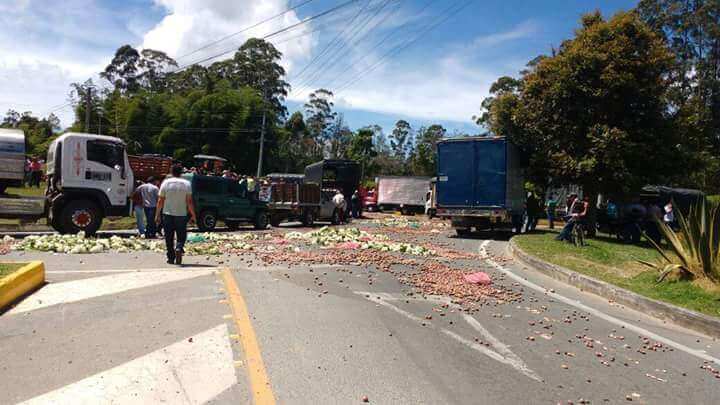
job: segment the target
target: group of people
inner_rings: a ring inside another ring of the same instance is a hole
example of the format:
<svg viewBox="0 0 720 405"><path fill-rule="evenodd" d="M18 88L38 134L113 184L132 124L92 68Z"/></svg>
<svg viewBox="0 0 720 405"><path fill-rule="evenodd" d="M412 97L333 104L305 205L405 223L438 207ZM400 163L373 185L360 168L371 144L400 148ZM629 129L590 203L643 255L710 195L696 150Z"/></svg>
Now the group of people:
<svg viewBox="0 0 720 405"><path fill-rule="evenodd" d="M24 182L29 188L34 186L39 188L42 180L42 163L38 157L34 156L32 157L26 157L24 165Z"/></svg>
<svg viewBox="0 0 720 405"><path fill-rule="evenodd" d="M139 233L149 239L153 239L159 234L165 236L167 261L168 264L182 264L182 257L184 253L184 247L187 237L187 226L189 222L196 222L196 217L192 197L191 183L181 177L184 171L181 165L172 166L171 175L160 184L160 180L150 176L145 183L139 184L134 193L132 199Z"/></svg>
<svg viewBox="0 0 720 405"><path fill-rule="evenodd" d="M334 195L332 201L338 211L340 223L347 223L349 215L356 219L360 218L361 214L361 199L359 191L355 190L351 196L349 207L344 196L340 190L336 190Z"/></svg>

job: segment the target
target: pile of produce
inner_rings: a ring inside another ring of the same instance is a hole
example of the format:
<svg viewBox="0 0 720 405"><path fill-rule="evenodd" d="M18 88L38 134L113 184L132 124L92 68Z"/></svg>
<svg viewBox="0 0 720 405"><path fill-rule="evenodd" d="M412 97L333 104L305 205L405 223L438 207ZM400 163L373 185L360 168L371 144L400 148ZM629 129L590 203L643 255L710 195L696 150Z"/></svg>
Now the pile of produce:
<svg viewBox="0 0 720 405"><path fill-rule="evenodd" d="M383 235L370 234L357 228L339 228L335 227L331 228L326 226L314 231L305 233L297 232L291 232L285 235L285 238L291 240L300 240L312 245L317 245L325 247L329 247L351 249L360 249L364 250L368 249L377 250L385 252L397 252L406 253L418 256L428 256L434 253L432 250L422 246L406 243L401 243L389 242L387 236Z"/></svg>
<svg viewBox="0 0 720 405"><path fill-rule="evenodd" d="M88 238L82 231L75 235L33 235L25 237L13 246L14 251L37 251L76 254L84 254L101 253L111 251L121 253L146 250L158 252L163 252L165 248L163 239L151 240L134 237L124 238L113 236L109 238ZM206 233L198 234L190 233L188 237L188 242L186 246L186 255L218 255L228 251L251 250L255 247L247 241L259 239L257 234L222 234ZM11 243L13 238L5 237L2 242Z"/></svg>

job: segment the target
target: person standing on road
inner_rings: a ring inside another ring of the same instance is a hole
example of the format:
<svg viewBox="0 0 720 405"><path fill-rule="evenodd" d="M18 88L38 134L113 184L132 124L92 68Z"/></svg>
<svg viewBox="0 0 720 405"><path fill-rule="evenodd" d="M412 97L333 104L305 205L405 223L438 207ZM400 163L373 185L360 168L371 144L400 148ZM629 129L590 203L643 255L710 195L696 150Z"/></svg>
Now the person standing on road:
<svg viewBox="0 0 720 405"><path fill-rule="evenodd" d="M558 203L555 194L551 193L548 198L546 202L546 209L547 217L549 225L549 229L554 229L555 212Z"/></svg>
<svg viewBox="0 0 720 405"><path fill-rule="evenodd" d="M181 166L177 165L172 167L172 177L164 181L160 187L155 222L159 223L161 214L165 236L168 264L182 264L182 256L184 252L184 246L187 236L188 214L190 222L196 222L196 217L193 204L191 186L190 182L180 177L183 171ZM175 235L177 235L177 244L175 244Z"/></svg>
<svg viewBox="0 0 720 405"><path fill-rule="evenodd" d="M135 185L135 189L132 195L133 211L136 220L136 224L139 236L145 236L145 220L146 222L145 214L143 206L143 200L139 188L143 183L138 180ZM149 222L153 221L154 217L149 217Z"/></svg>
<svg viewBox="0 0 720 405"><path fill-rule="evenodd" d="M571 242L571 233L576 223L584 220L587 215L589 207L589 197L585 195L582 200L576 198L571 205L569 213L571 218L566 223L559 235L555 239L563 242L563 240Z"/></svg>
<svg viewBox="0 0 720 405"><path fill-rule="evenodd" d="M346 202L344 197L340 190L336 190L336 193L333 198L332 201L339 213L339 222L344 223L346 219L345 218Z"/></svg>
<svg viewBox="0 0 720 405"><path fill-rule="evenodd" d="M142 198L142 204L144 208L145 215L148 219L145 235L147 239L154 239L156 236L157 228L156 227L157 223L149 219L156 217L156 213L158 201L159 189L157 185L158 181L152 176L150 176L145 184L141 185L138 189Z"/></svg>
<svg viewBox="0 0 720 405"><path fill-rule="evenodd" d="M528 192L525 206L526 208L525 218L525 222L523 232L529 232L534 231L536 226L538 217L540 210L539 202L537 198L533 192Z"/></svg>
<svg viewBox="0 0 720 405"><path fill-rule="evenodd" d="M42 175L41 163L39 161L37 157L33 157L30 164L30 170L31 174L30 187L34 185L39 188Z"/></svg>
<svg viewBox="0 0 720 405"><path fill-rule="evenodd" d="M360 206L361 204L359 192L358 190L355 190L352 195L351 198L351 203L352 217L356 219L360 217Z"/></svg>

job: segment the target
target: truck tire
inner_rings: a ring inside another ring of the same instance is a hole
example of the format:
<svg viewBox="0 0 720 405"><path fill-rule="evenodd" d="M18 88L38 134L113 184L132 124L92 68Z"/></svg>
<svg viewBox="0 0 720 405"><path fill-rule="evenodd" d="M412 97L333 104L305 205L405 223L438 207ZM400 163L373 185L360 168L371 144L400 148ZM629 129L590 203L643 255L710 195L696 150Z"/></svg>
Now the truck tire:
<svg viewBox="0 0 720 405"><path fill-rule="evenodd" d="M302 223L305 227L312 227L314 224L315 219L315 215L314 211L310 209L306 209L303 214Z"/></svg>
<svg viewBox="0 0 720 405"><path fill-rule="evenodd" d="M97 204L89 200L74 200L67 203L63 208L61 213L61 217L58 222L61 226L60 232L75 234L83 230L87 236L94 235L101 226L103 217L102 213Z"/></svg>
<svg viewBox="0 0 720 405"><path fill-rule="evenodd" d="M471 229L469 228L456 228L456 233L458 237L466 237L471 235Z"/></svg>
<svg viewBox="0 0 720 405"><path fill-rule="evenodd" d="M7 184L0 182L0 195L6 194L5 193L7 187Z"/></svg>
<svg viewBox="0 0 720 405"><path fill-rule="evenodd" d="M217 225L218 220L217 215L214 211L210 210L206 210L201 212L198 221L198 226L199 230L204 231L210 231L214 230Z"/></svg>
<svg viewBox="0 0 720 405"><path fill-rule="evenodd" d="M269 216L271 217L270 218L269 221L271 226L275 228L279 227L282 221L282 218L279 216L281 215L273 214Z"/></svg>
<svg viewBox="0 0 720 405"><path fill-rule="evenodd" d="M263 230L267 228L268 222L268 216L266 212L262 211L258 211L255 216L254 221L254 225L255 229L259 230Z"/></svg>
<svg viewBox="0 0 720 405"><path fill-rule="evenodd" d="M239 221L230 221L226 220L225 223L227 227L230 231L235 231L239 229Z"/></svg>

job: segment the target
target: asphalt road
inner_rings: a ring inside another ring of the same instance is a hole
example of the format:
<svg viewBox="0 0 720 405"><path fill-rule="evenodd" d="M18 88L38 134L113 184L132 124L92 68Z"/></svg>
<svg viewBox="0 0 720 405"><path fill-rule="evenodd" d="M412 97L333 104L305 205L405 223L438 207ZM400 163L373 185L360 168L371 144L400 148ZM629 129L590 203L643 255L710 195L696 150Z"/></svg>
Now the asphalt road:
<svg viewBox="0 0 720 405"><path fill-rule="evenodd" d="M367 264L345 265L268 265L251 255L188 258L189 265L181 268L165 265L161 254L146 252L124 254L66 255L13 252L9 259L41 258L46 262L49 284L0 317L0 403L158 403L270 403L352 403L403 404L581 403L720 403L720 379L702 367L705 361L718 361L710 366L720 369L720 347L715 340L657 320L564 285L505 259L507 242L482 235L475 239L457 239L444 232L415 239L474 254L477 258L449 260L453 266L487 272L497 286L504 286L522 295L516 302L488 302L469 314L447 297L424 295L398 280L414 269L398 265L391 274ZM222 276L225 265L231 269L230 283ZM368 224L371 233L380 231Z"/></svg>

